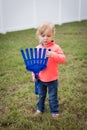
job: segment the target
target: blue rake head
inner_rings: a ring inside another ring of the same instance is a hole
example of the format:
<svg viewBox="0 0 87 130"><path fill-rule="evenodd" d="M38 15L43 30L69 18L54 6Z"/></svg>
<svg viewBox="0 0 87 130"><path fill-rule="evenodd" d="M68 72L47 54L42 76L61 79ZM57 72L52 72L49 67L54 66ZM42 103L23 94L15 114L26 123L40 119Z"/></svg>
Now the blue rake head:
<svg viewBox="0 0 87 130"><path fill-rule="evenodd" d="M24 50L21 50L21 52L25 65L26 65L26 69L29 71L31 71L35 73L33 74L38 74L40 71L45 69L46 67L46 66L48 59L49 58L45 57L46 53L46 47L45 49L39 48L40 49L34 48L35 49L32 48L28 49L27 47L24 52Z"/></svg>
<svg viewBox="0 0 87 130"><path fill-rule="evenodd" d="M29 48L31 49L26 48L25 50L21 50L21 52L24 62L26 66L26 69L29 71L33 72L35 74L35 78L38 79L38 73L46 68L46 66L48 59L45 55L46 55L46 47L45 49L39 48L40 49L34 48L35 49ZM36 80L35 85L35 94L38 94L38 80ZM50 52L50 49L49 50Z"/></svg>

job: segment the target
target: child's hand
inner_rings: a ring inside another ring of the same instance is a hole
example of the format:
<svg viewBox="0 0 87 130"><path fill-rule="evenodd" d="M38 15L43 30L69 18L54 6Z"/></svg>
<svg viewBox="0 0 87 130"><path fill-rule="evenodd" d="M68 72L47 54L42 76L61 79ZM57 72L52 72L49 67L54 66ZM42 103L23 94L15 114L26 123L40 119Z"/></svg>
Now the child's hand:
<svg viewBox="0 0 87 130"><path fill-rule="evenodd" d="M34 83L35 81L36 83L36 78L35 77L32 78Z"/></svg>
<svg viewBox="0 0 87 130"><path fill-rule="evenodd" d="M46 55L47 57L51 57L53 55L52 52L53 51L48 51L47 49Z"/></svg>

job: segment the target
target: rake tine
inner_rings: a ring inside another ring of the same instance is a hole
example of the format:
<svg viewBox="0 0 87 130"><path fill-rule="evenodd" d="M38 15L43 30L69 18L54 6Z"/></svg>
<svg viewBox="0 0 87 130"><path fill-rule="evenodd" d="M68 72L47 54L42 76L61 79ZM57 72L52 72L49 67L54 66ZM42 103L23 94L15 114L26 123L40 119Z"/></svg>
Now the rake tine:
<svg viewBox="0 0 87 130"><path fill-rule="evenodd" d="M42 48L39 48L39 58L38 56L39 63L40 65L41 60Z"/></svg>
<svg viewBox="0 0 87 130"><path fill-rule="evenodd" d="M46 57L44 61L44 64L47 64L48 60L48 57ZM51 49L48 49L48 51L51 51Z"/></svg>
<svg viewBox="0 0 87 130"><path fill-rule="evenodd" d="M45 61L46 49L47 48L43 49L42 60L41 64L44 64Z"/></svg>
<svg viewBox="0 0 87 130"><path fill-rule="evenodd" d="M41 56L42 48L39 48L39 57L41 60Z"/></svg>
<svg viewBox="0 0 87 130"><path fill-rule="evenodd" d="M34 48L34 62L35 64L38 63L37 58L37 48Z"/></svg>
<svg viewBox="0 0 87 130"><path fill-rule="evenodd" d="M30 56L32 60L33 58L33 50L34 49L30 48Z"/></svg>
<svg viewBox="0 0 87 130"><path fill-rule="evenodd" d="M27 61L30 65L30 58L28 48L26 48L26 51Z"/></svg>
<svg viewBox="0 0 87 130"><path fill-rule="evenodd" d="M26 48L25 52L26 50L26 55L29 60L30 58L28 48Z"/></svg>
<svg viewBox="0 0 87 130"><path fill-rule="evenodd" d="M35 60L37 60L37 48L34 48L34 53L35 51L34 55L35 53Z"/></svg>
<svg viewBox="0 0 87 130"><path fill-rule="evenodd" d="M24 50L21 50L21 52L25 65L27 65L27 61L26 57L24 53Z"/></svg>
<svg viewBox="0 0 87 130"><path fill-rule="evenodd" d="M31 64L34 64L34 61L33 58L34 60L33 55L33 50L34 49L30 48L30 56Z"/></svg>
<svg viewBox="0 0 87 130"><path fill-rule="evenodd" d="M45 57L46 51L46 47L44 50L43 48L43 52L42 59L46 58Z"/></svg>

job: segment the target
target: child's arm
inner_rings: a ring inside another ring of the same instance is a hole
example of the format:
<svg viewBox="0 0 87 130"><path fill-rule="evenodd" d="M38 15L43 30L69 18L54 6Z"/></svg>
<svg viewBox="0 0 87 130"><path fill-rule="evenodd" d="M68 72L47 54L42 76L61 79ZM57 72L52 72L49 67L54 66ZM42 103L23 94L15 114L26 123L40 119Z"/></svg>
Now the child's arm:
<svg viewBox="0 0 87 130"><path fill-rule="evenodd" d="M56 62L60 63L64 63L66 60L66 58L61 48L58 46L58 48L54 51L47 51L46 55L47 57L51 57L55 59L56 61Z"/></svg>

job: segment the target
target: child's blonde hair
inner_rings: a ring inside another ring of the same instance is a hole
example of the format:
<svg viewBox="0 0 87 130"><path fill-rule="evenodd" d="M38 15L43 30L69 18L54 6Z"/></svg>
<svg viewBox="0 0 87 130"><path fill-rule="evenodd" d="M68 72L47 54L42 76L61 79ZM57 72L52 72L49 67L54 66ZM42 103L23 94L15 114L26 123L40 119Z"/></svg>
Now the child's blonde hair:
<svg viewBox="0 0 87 130"><path fill-rule="evenodd" d="M50 34L51 32L54 36L55 32L55 28L54 24L50 23L51 22L47 22L42 24L38 27L36 34L37 36L42 35L45 33L46 34Z"/></svg>

